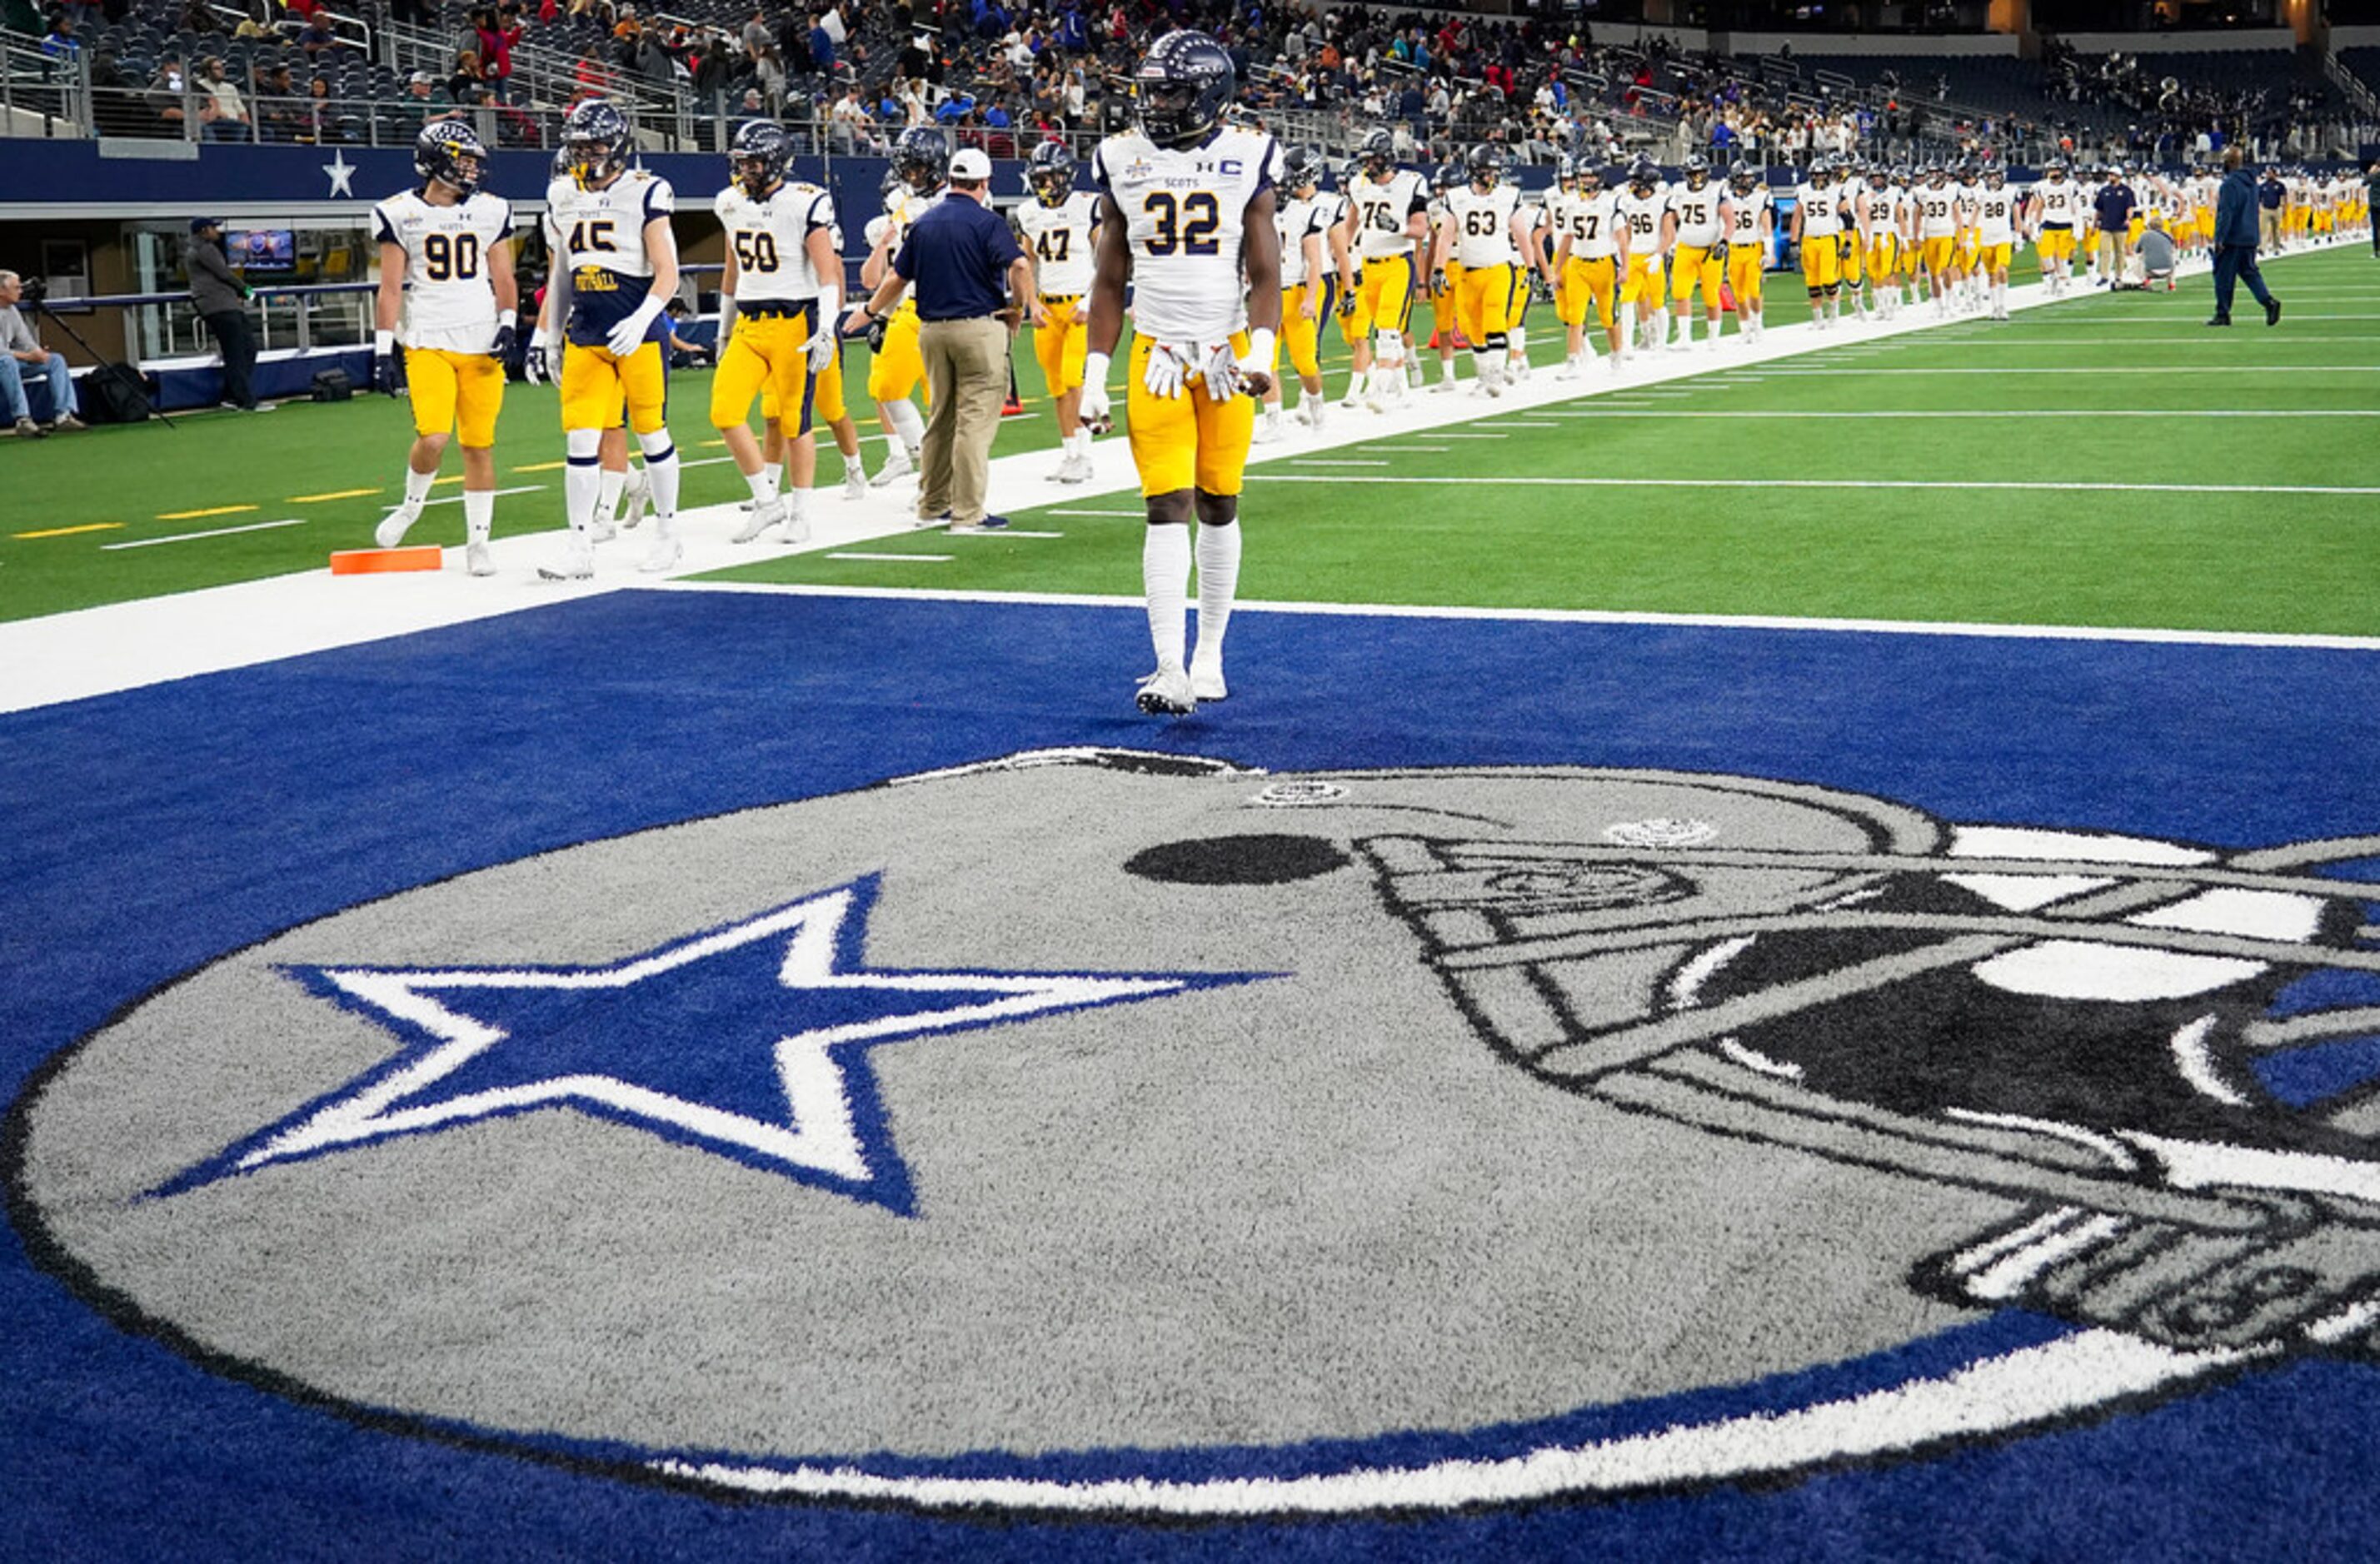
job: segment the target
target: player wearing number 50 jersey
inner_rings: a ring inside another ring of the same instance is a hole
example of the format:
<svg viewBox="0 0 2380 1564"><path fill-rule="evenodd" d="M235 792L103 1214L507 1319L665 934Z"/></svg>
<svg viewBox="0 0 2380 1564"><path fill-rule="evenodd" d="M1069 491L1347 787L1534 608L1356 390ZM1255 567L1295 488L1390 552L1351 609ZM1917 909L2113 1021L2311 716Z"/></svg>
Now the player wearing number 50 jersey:
<svg viewBox="0 0 2380 1564"><path fill-rule="evenodd" d="M1127 380L1129 441L1145 497L1144 587L1157 666L1135 697L1143 712L1180 715L1224 696L1222 641L1234 600L1242 549L1237 505L1253 429L1254 400L1269 388L1281 299L1276 201L1280 153L1269 136L1220 123L1236 84L1231 56L1206 33L1180 30L1158 39L1133 76L1136 129L1103 140L1091 164L1101 204L1082 418L1094 423L1107 416L1106 371L1122 333L1124 290L1131 285L1135 335ZM1199 613L1197 651L1184 668L1185 596L1194 551L1187 528L1196 515Z"/></svg>
<svg viewBox="0 0 2380 1564"><path fill-rule="evenodd" d="M724 345L713 381L710 417L747 482L754 508L734 540L747 543L781 526L787 542L803 542L808 535L808 502L815 473L814 380L838 348L843 260L831 245L835 217L831 196L820 187L786 178L793 153L791 138L774 122L756 119L738 127L729 155L731 182L713 202L727 244L722 282ZM790 486L779 493L779 467L768 461L747 424L752 400L766 391L791 453Z"/></svg>
<svg viewBox="0 0 2380 1564"><path fill-rule="evenodd" d="M395 391L395 347L402 343L416 428L399 505L375 529L380 547L394 548L423 510L451 433L459 433L463 453L468 568L476 576L493 573L490 542L495 482L492 445L516 328L516 290L512 263L510 203L478 189L487 153L475 132L460 121L441 120L425 127L417 140L414 168L423 183L376 205L373 217L381 270L375 324L375 380L382 390Z"/></svg>
<svg viewBox="0 0 2380 1564"><path fill-rule="evenodd" d="M572 537L561 563L540 573L554 580L591 576L603 430L618 424L623 407L643 451L658 534L644 568L663 571L676 563L675 516L680 481L679 460L664 422L665 382L662 346L648 334L678 282L677 255L670 224L674 197L667 182L629 165L630 132L625 115L605 100L590 100L571 110L564 129L571 173L550 185L548 224L559 245L539 328L539 347L550 355L560 338L562 419L567 445L564 491Z"/></svg>
<svg viewBox="0 0 2380 1564"><path fill-rule="evenodd" d="M1089 446L1092 433L1081 426L1078 412L1087 351L1087 314L1083 301L1089 290L1099 208L1097 197L1075 188L1075 159L1062 141L1045 141L1031 151L1026 178L1030 198L1011 213L1035 273L1038 311L1034 326L1035 353L1053 404L1062 440L1062 461L1051 479L1062 483L1084 483L1093 476Z"/></svg>

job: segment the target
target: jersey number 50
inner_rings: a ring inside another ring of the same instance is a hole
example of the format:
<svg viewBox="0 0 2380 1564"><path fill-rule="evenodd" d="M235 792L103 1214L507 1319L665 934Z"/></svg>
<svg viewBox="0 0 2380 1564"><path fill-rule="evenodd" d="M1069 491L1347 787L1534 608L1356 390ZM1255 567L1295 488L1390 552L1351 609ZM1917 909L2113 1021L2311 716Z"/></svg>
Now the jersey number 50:
<svg viewBox="0 0 2380 1564"><path fill-rule="evenodd" d="M1219 253L1220 202L1214 192L1194 191L1177 200L1170 191L1152 192L1145 200L1144 208L1156 224L1147 242L1148 252L1155 257L1178 253L1208 257Z"/></svg>
<svg viewBox="0 0 2380 1564"><path fill-rule="evenodd" d="M780 256L774 236L763 231L739 231L734 236L734 246L739 267L747 271L773 273L780 266Z"/></svg>

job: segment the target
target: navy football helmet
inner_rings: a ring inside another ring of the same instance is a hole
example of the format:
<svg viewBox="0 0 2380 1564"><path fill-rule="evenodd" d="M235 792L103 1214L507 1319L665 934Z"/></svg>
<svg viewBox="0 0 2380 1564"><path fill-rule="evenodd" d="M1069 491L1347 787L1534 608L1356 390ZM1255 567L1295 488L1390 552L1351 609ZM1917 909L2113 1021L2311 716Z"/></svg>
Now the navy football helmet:
<svg viewBox="0 0 2380 1564"><path fill-rule="evenodd" d="M792 139L785 130L774 121L756 120L742 125L735 133L728 154L732 177L754 199L763 198L783 181L794 154Z"/></svg>
<svg viewBox="0 0 2380 1564"><path fill-rule="evenodd" d="M569 155L570 172L582 187L604 184L627 167L633 137L626 116L608 100L589 99L571 110L565 123L564 141Z"/></svg>
<svg viewBox="0 0 2380 1564"><path fill-rule="evenodd" d="M1395 143L1393 134L1385 127L1375 127L1366 133L1360 143L1356 155L1358 164L1364 173L1376 180L1387 177L1395 166Z"/></svg>
<svg viewBox="0 0 2380 1564"><path fill-rule="evenodd" d="M1640 195L1649 193L1658 181L1659 174L1657 166L1649 158L1638 157L1629 168L1628 180Z"/></svg>
<svg viewBox="0 0 2380 1564"><path fill-rule="evenodd" d="M947 183L950 156L949 144L941 129L923 125L905 128L893 146L892 160L892 170L918 196L930 195Z"/></svg>
<svg viewBox="0 0 2380 1564"><path fill-rule="evenodd" d="M1466 168L1469 180L1475 188L1483 191L1492 190L1503 177L1505 164L1502 150L1490 143L1482 142L1471 148L1466 157Z"/></svg>
<svg viewBox="0 0 2380 1564"><path fill-rule="evenodd" d="M1165 34L1151 44L1133 76L1135 117L1140 130L1150 141L1168 148L1186 148L1206 139L1220 122L1235 96L1235 72L1230 55L1211 35L1190 30L1179 30Z"/></svg>
<svg viewBox="0 0 2380 1564"><path fill-rule="evenodd" d="M1700 189L1708 180L1712 169L1707 159L1700 155L1692 155L1685 159L1682 164L1682 171L1687 187L1691 189Z"/></svg>
<svg viewBox="0 0 2380 1564"><path fill-rule="evenodd" d="M452 119L442 119L425 125L417 138L414 155L415 173L425 182L435 178L455 188L465 200L477 192L488 153L483 142L468 123Z"/></svg>
<svg viewBox="0 0 2380 1564"><path fill-rule="evenodd" d="M1323 161L1314 150L1303 145L1294 145L1285 150L1282 158L1282 183L1289 190L1297 191L1311 188L1319 188L1324 182L1326 170Z"/></svg>
<svg viewBox="0 0 2380 1564"><path fill-rule="evenodd" d="M1053 208L1062 204L1074 188L1075 159L1064 142L1050 140L1036 145L1028 157L1025 181L1042 205Z"/></svg>
<svg viewBox="0 0 2380 1564"><path fill-rule="evenodd" d="M1738 159L1731 164L1729 175L1729 182L1737 194L1749 194L1756 187L1759 176L1747 162Z"/></svg>

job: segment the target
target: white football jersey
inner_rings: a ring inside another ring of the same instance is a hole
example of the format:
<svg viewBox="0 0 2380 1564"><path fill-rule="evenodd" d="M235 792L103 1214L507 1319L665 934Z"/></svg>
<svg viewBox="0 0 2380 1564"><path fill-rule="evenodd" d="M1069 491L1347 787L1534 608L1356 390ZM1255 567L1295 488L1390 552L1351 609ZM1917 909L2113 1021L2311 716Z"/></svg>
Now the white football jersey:
<svg viewBox="0 0 2380 1564"><path fill-rule="evenodd" d="M1902 197L1888 186L1880 189L1870 187L1858 193L1860 216L1866 235L1871 241L1885 237L1896 236L1900 234Z"/></svg>
<svg viewBox="0 0 2380 1564"><path fill-rule="evenodd" d="M719 193L713 207L736 261L738 273L735 297L739 304L814 299L822 285L808 253L807 241L810 232L834 227L832 197L820 187L790 180L780 185L767 199L756 200L735 184Z"/></svg>
<svg viewBox="0 0 2380 1564"><path fill-rule="evenodd" d="M1961 183L1953 187L1957 201L1959 224L1961 229L1973 229L1977 224L1977 214L1983 191L1979 184Z"/></svg>
<svg viewBox="0 0 2380 1564"><path fill-rule="evenodd" d="M1771 193L1765 183L1755 185L1749 194L1730 190L1730 224L1728 241L1731 247L1756 248L1761 242L1761 220L1771 208Z"/></svg>
<svg viewBox="0 0 2380 1564"><path fill-rule="evenodd" d="M1308 281L1304 242L1309 236L1318 237L1322 273L1329 274L1331 262L1327 233L1337 209L1334 196L1318 192L1313 199L1281 199L1277 194L1276 224L1280 238L1281 284L1284 289L1299 286Z"/></svg>
<svg viewBox="0 0 2380 1564"><path fill-rule="evenodd" d="M1831 185L1821 189L1806 182L1797 187L1795 195L1802 224L1802 236L1804 241L1818 238L1838 237L1842 230L1839 207L1840 192Z"/></svg>
<svg viewBox="0 0 2380 1564"><path fill-rule="evenodd" d="M419 191L406 191L378 203L372 211L377 242L397 244L406 253L404 308L397 338L405 346L477 354L489 350L498 322L498 308L489 275L488 258L510 236L510 203L483 190L450 207L430 203Z"/></svg>
<svg viewBox="0 0 2380 1564"><path fill-rule="evenodd" d="M1977 193L1977 223L1979 241L1986 245L2011 244L2015 242L2015 219L2016 197L2013 191L2004 187L1998 189L1985 188Z"/></svg>
<svg viewBox="0 0 2380 1564"><path fill-rule="evenodd" d="M646 224L655 217L668 218L674 211L674 193L668 182L640 169L629 169L601 190L582 188L567 176L552 182L548 190L549 228L559 236L573 270L596 267L627 277L650 278L654 269L644 240Z"/></svg>
<svg viewBox="0 0 2380 1564"><path fill-rule="evenodd" d="M2072 224L2078 221L2083 206L2080 188L2070 180L2046 180L2034 187L2034 194L2039 204L2039 220L2045 224Z"/></svg>
<svg viewBox="0 0 2380 1564"><path fill-rule="evenodd" d="M1706 178L1698 190L1682 182L1669 188L1669 211L1677 217L1676 243L1706 249L1719 242L1724 232L1722 209L1730 196L1723 185Z"/></svg>
<svg viewBox="0 0 2380 1564"><path fill-rule="evenodd" d="M1552 209L1557 245L1564 235L1571 240L1570 256L1584 260L1609 259L1616 254L1618 239L1615 228L1620 220L1616 212L1617 191L1601 189L1592 193L1560 192L1555 196Z"/></svg>
<svg viewBox="0 0 2380 1564"><path fill-rule="evenodd" d="M1513 187L1500 184L1483 194L1468 184L1447 192L1448 221L1454 230L1456 261L1468 270L1516 263L1521 256L1512 237L1512 220L1519 205L1520 192Z"/></svg>
<svg viewBox="0 0 2380 1564"><path fill-rule="evenodd" d="M1354 214L1356 250L1361 259L1369 260L1408 254L1414 242L1405 230L1409 217L1416 211L1427 211L1430 202L1422 175L1413 170L1395 170L1384 180L1375 181L1367 175L1358 175L1347 193Z"/></svg>
<svg viewBox="0 0 2380 1564"><path fill-rule="evenodd" d="M1099 212L1098 197L1089 191L1072 189L1056 207L1045 205L1036 194L1014 209L1013 216L1035 261L1038 289L1044 297L1078 297L1089 291L1093 273L1095 232Z"/></svg>
<svg viewBox="0 0 2380 1564"><path fill-rule="evenodd" d="M1615 198L1615 214L1628 230L1628 248L1631 257L1637 259L1654 257L1659 249L1664 216L1668 209L1668 190L1666 186L1657 183L1649 194L1639 195L1633 186L1623 188Z"/></svg>
<svg viewBox="0 0 2380 1564"><path fill-rule="evenodd" d="M1924 238L1951 237L1956 234L1958 190L1947 183L1938 188L1929 184L1922 187L1915 192L1919 220L1919 237Z"/></svg>
<svg viewBox="0 0 2380 1564"><path fill-rule="evenodd" d="M1245 220L1248 204L1262 189L1277 186L1281 153L1271 136L1227 125L1203 145L1186 149L1161 148L1136 130L1109 137L1091 159L1093 180L1123 213L1132 266L1134 326L1136 333L1161 342L1205 346L1224 343L1246 322L1242 274Z"/></svg>

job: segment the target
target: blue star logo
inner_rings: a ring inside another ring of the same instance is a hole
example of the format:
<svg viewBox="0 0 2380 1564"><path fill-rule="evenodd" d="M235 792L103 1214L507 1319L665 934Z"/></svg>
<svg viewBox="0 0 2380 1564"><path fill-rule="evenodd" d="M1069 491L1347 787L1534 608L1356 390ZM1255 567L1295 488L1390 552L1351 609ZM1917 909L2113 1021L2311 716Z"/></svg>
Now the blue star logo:
<svg viewBox="0 0 2380 1564"><path fill-rule="evenodd" d="M1126 974L868 969L862 955L880 877L871 876L603 967L428 968L292 966L282 969L312 991L389 1027L407 1045L388 1061L150 1192L159 1198L272 1167L502 1117L565 1106L910 1216L915 1197L866 1057L878 1045L1257 980L1270 974Z"/></svg>

